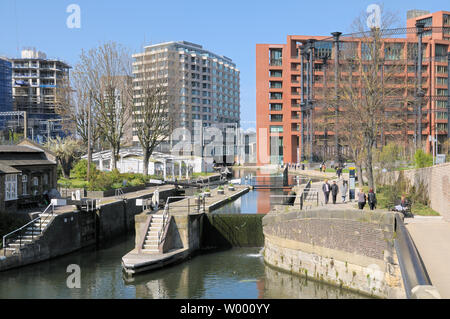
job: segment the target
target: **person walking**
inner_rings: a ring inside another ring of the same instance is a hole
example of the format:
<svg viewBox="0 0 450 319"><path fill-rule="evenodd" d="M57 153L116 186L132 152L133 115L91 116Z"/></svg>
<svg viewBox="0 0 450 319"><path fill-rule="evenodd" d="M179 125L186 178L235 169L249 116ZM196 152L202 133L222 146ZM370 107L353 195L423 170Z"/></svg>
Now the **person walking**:
<svg viewBox="0 0 450 319"><path fill-rule="evenodd" d="M325 200L325 204L328 204L330 191L331 191L331 187L329 183L328 184L328 180L325 180L324 184L322 185L322 189L324 194Z"/></svg>
<svg viewBox="0 0 450 319"><path fill-rule="evenodd" d="M374 189L370 189L367 198L368 196L368 202L370 209L370 210L374 210L376 207L377 202L376 195L373 190Z"/></svg>
<svg viewBox="0 0 450 319"><path fill-rule="evenodd" d="M341 193L342 198L342 202L345 203L348 190L348 182L345 180L343 180L342 193Z"/></svg>
<svg viewBox="0 0 450 319"><path fill-rule="evenodd" d="M366 195L362 189L361 189L358 194L358 205L359 209L363 210L366 203L366 197L367 199Z"/></svg>
<svg viewBox="0 0 450 319"><path fill-rule="evenodd" d="M337 184L336 185L336 181L333 181L333 184L331 185L331 189L333 204L336 204L337 195L339 191L339 188Z"/></svg>
<svg viewBox="0 0 450 319"><path fill-rule="evenodd" d="M339 166L336 171L338 178L339 179L340 179L342 172L342 167Z"/></svg>

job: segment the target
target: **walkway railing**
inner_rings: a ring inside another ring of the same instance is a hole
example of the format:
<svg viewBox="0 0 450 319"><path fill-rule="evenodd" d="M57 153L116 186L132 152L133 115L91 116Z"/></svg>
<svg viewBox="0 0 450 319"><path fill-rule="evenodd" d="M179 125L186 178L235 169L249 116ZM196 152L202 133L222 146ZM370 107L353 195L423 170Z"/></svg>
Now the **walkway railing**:
<svg viewBox="0 0 450 319"><path fill-rule="evenodd" d="M31 239L33 241L35 237L42 233L42 226L47 220L52 218L54 214L54 204L52 203L47 206L47 207L39 216L23 226L14 231L7 234L3 237L3 252L6 257L6 251L9 245L13 241L18 241L19 249L25 244L22 243L23 237L30 235L24 234L30 226L34 226L31 229ZM34 225L39 221L39 232L36 231L35 235L35 229ZM43 219L42 215L47 214Z"/></svg>
<svg viewBox="0 0 450 319"><path fill-rule="evenodd" d="M431 286L432 284L424 264L414 243L399 214L396 214L395 219L395 226L396 238L394 241L394 246L396 250L401 271L406 295L408 299L411 298L413 288L420 286Z"/></svg>

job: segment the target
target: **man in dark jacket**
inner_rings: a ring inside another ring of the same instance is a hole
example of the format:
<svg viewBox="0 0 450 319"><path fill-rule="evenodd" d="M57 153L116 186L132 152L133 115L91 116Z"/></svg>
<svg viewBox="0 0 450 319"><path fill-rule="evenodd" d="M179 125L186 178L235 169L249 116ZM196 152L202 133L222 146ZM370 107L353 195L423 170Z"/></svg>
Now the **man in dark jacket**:
<svg viewBox="0 0 450 319"><path fill-rule="evenodd" d="M337 195L339 191L338 184L337 186L336 181L333 181L333 184L331 185L331 189L333 204L336 204L336 201Z"/></svg>
<svg viewBox="0 0 450 319"><path fill-rule="evenodd" d="M367 194L368 199L368 203L370 208L370 210L374 210L374 208L376 208L377 201L376 196L373 190L374 189L370 189L368 195Z"/></svg>
<svg viewBox="0 0 450 319"><path fill-rule="evenodd" d="M329 183L328 184L328 180L325 180L324 185L323 183L322 189L324 194L325 200L325 204L328 204L330 191L331 191L331 187Z"/></svg>

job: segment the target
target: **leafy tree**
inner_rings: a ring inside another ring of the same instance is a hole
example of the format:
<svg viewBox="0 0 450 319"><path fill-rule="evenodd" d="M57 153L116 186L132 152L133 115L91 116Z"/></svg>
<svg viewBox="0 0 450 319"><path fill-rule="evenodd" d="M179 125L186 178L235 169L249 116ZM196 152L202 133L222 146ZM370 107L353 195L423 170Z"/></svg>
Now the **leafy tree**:
<svg viewBox="0 0 450 319"><path fill-rule="evenodd" d="M418 149L420 150L417 150L414 156L416 169L417 168L420 168L429 167L433 165L433 158L431 154L425 153L422 149Z"/></svg>
<svg viewBox="0 0 450 319"><path fill-rule="evenodd" d="M70 177L70 171L74 162L80 157L84 150L81 142L71 137L63 139L59 137L54 138L56 139L51 139L46 143L46 147L56 155L57 160L61 167L63 175L66 179Z"/></svg>

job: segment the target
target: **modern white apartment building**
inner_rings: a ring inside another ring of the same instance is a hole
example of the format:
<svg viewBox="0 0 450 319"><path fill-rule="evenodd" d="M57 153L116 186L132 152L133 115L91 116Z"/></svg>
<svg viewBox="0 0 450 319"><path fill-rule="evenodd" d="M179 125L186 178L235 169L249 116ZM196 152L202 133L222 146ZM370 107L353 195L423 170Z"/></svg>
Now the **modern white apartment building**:
<svg viewBox="0 0 450 319"><path fill-rule="evenodd" d="M45 53L31 49L22 50L21 58L15 58L11 59L12 63L13 105L13 111L26 111L28 114L29 123L28 127L32 130L32 134L36 137L40 135L46 138L49 131L52 136L59 135L62 131L61 125L54 121L58 117L55 111L55 105L57 96L57 88L68 85L69 81L69 72L70 66L62 61L54 59L48 59Z"/></svg>
<svg viewBox="0 0 450 319"><path fill-rule="evenodd" d="M234 124L239 126L240 116L240 73L235 64L230 58L207 51L200 45L184 41L178 42L169 42L146 46L143 53L133 55L134 93L135 105L139 106L140 91L144 81L149 81L149 73L151 78L167 77L170 89L169 112L177 113L174 123L174 127L182 127L189 130L193 139L199 120L202 127L210 127L220 123ZM139 142L135 133L134 133L133 142Z"/></svg>

